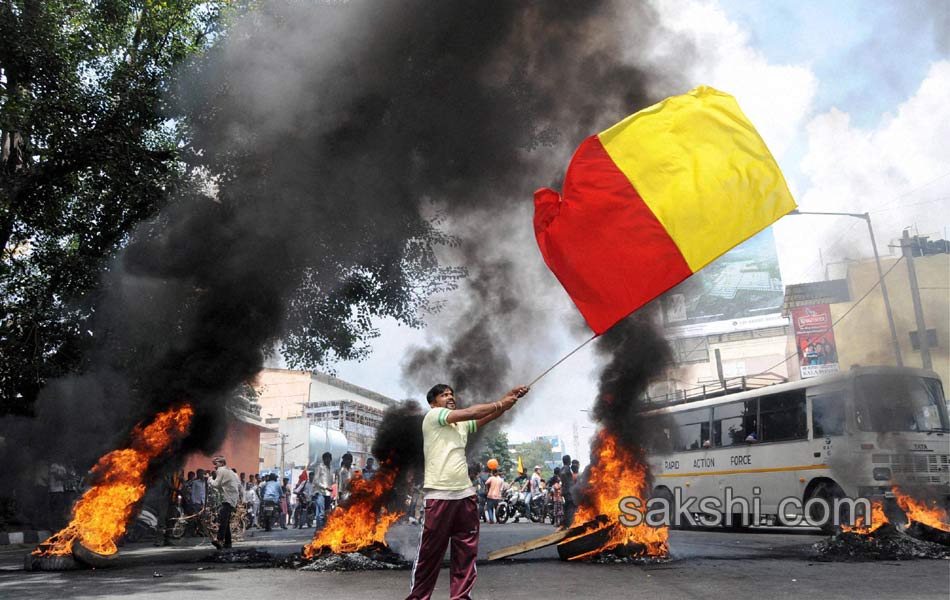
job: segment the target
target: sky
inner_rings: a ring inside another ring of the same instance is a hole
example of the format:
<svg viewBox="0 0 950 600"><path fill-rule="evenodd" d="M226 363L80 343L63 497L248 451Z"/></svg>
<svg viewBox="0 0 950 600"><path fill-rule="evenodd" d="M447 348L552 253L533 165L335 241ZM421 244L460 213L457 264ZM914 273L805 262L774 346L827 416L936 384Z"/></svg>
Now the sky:
<svg viewBox="0 0 950 600"><path fill-rule="evenodd" d="M702 83L732 93L765 140L782 169L801 211L870 212L882 257L895 253L890 246L905 230L946 239L950 215L950 156L945 149L950 129L950 3L913 0L885 2L773 0L768 2L671 0L654 2L663 32L654 48L641 48L632 40L626 60L657 69L681 68L677 79L690 83L677 94ZM598 367L596 354L585 347L536 385L508 428L510 439L524 441L539 435L561 435L575 456L573 433L576 425L584 464L593 428L586 412L595 396ZM784 216L773 228L784 284L822 280L825 263L871 257L870 242L862 221L845 217ZM439 328L452 314L431 315L427 329L413 330L382 319L372 355L363 361L335 364L337 376L396 399L423 399L425 389L416 389L403 379L401 366L412 348L439 341ZM516 375L510 386L525 383L590 336L577 328L565 326L553 336L511 340L513 351L530 354L532 371ZM531 198L525 198L526 208L514 252L531 277L548 277L531 233ZM574 307L558 286L550 286L555 292L533 302L558 322L569 321ZM685 39L699 49L691 64L684 67L676 55Z"/></svg>

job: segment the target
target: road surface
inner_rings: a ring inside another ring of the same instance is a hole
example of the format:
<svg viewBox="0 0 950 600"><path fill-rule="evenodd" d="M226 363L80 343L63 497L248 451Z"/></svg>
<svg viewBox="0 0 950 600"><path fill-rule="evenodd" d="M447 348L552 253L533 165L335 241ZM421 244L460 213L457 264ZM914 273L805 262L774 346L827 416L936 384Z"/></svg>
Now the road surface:
<svg viewBox="0 0 950 600"><path fill-rule="evenodd" d="M823 538L817 534L776 530L761 532L681 531L671 532L672 560L648 566L574 564L559 562L552 547L500 562L484 562L485 555L491 550L552 532L551 526L509 523L482 527L476 596L509 600L649 598L665 599L764 599L905 598L947 599L950 595L950 562L936 560L836 563L816 562L810 546ZM0 552L0 598L20 599L61 598L233 600L237 598L273 598L289 594L306 598L328 597L337 600L402 599L408 590L409 571L326 573L248 567L199 562L215 552L209 544L190 539L184 545L160 549L145 545L124 548L114 568L53 573L23 571L23 559L30 547L4 547ZM235 548L257 548L278 556L295 552L311 537L312 529L254 533ZM419 534L418 526L395 526L387 537L393 547L411 553ZM443 569L434 598L448 598L448 571Z"/></svg>

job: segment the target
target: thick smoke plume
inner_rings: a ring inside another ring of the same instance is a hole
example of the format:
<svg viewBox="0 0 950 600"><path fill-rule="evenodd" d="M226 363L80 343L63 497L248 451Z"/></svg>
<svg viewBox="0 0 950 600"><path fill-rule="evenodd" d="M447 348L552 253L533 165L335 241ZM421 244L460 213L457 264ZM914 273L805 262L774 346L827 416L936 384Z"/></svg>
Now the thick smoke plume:
<svg viewBox="0 0 950 600"><path fill-rule="evenodd" d="M196 408L196 424L185 446L212 451L222 441L225 401L262 368L266 350L281 342L317 363L353 349L329 344L341 321L411 313L434 290L413 279L432 244L445 240L432 231L431 212L443 210L464 233L467 218L503 222L524 211L534 189L562 171L571 150L584 138L652 100L646 84L657 79L616 59L630 39L646 48L655 17L648 8L622 3L622 15L608 2L365 2L338 3L274 2L236 20L208 55L182 75L181 92L190 119L197 162L207 175L213 195L179 193L167 211L138 231L125 253L109 268L97 310L87 372L50 385L37 405L38 418L27 427L18 421L6 434L5 465L23 469L13 479L30 482L43 463L67 458L81 473L126 435L133 423L186 399ZM498 340L509 321L495 322L498 315L513 315L522 298L506 295L512 270L501 260L482 261L497 238L466 239L460 248L476 294L452 343L414 358L409 365L438 365L467 374L464 393L479 399L500 392L512 363ZM378 306L375 298L409 288L408 297Z"/></svg>
<svg viewBox="0 0 950 600"><path fill-rule="evenodd" d="M395 487L400 488L399 482L405 482L412 478L417 481L421 478L424 461L422 422L424 415L421 405L411 401L407 401L388 408L384 414L372 447L372 455L379 459L381 467L397 469L399 478Z"/></svg>
<svg viewBox="0 0 950 600"><path fill-rule="evenodd" d="M621 446L631 453L637 460L645 461L644 452L650 432L645 429L638 415L644 408L643 399L650 383L660 377L672 359L672 350L656 325L655 314L657 303L652 303L620 322L605 333L596 343L595 351L607 361L600 377L598 394L591 416L598 426L616 438ZM590 463L574 493L576 499L582 501L588 490L586 482L590 467L598 465L600 454L598 437L591 446Z"/></svg>
<svg viewBox="0 0 950 600"><path fill-rule="evenodd" d="M610 125L622 117L657 100L664 78L620 61L625 39L650 37L656 18L649 7L601 2L543 7L548 26L533 22L517 34L510 51L505 52L507 68L523 66L533 73L524 91L541 91L547 97L535 109L535 115L552 124L537 140L549 146L534 155L503 193L510 199L500 214L496 206L482 205L478 211L453 212L452 232L463 240L461 247L447 251L448 261L464 265L469 274L449 300L444 312L451 317L431 320L427 329L430 343L410 354L403 363L404 381L421 396L433 383L445 383L454 386L462 406L495 400L514 385L526 383L557 359L553 337L558 328L551 320L564 318L552 306L568 305L565 293L546 269L537 249L532 228L532 191L545 184L560 188L560 178L575 147L587 136ZM469 445L469 453L478 453L478 440L494 429L507 424L539 395L528 396L512 411L475 434ZM576 314L571 324L584 322Z"/></svg>

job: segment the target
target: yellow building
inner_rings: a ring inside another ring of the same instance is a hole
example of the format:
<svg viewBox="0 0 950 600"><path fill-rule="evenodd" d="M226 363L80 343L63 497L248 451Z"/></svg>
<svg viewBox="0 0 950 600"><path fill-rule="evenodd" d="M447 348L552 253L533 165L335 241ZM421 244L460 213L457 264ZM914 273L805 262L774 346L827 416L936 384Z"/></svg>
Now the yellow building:
<svg viewBox="0 0 950 600"><path fill-rule="evenodd" d="M896 365L896 359L880 286L875 261L869 260L849 264L847 271L847 300L817 296L811 299L811 305L817 306L825 303L829 305L839 370L845 370L854 365ZM944 253L914 258L925 324L929 334L932 368L940 375L946 389L950 376L950 281L950 254ZM905 366L922 367L922 358L916 338L917 329L906 260L884 258L882 264L901 354ZM801 356L793 327L789 327L788 354L797 354L790 365L789 374L793 380L801 377ZM836 282L820 282L801 286L790 286L785 297L788 308L791 288L807 289L809 285L832 284ZM803 294L794 302L801 306L809 303Z"/></svg>

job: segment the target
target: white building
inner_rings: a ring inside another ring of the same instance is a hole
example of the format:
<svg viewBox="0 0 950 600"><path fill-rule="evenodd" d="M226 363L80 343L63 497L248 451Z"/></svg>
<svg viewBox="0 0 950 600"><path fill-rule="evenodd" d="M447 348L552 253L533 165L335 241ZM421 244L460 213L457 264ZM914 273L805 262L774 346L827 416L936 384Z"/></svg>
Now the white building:
<svg viewBox="0 0 950 600"><path fill-rule="evenodd" d="M323 373L280 369L264 369L258 376L255 386L259 394L258 402L261 407L261 414L266 424L289 433L304 426L297 424L301 418L321 428L342 433L347 443L347 449L354 457L354 464L361 467L369 456L383 412L397 401L372 391ZM273 457L263 456L265 464ZM338 460L336 453L333 460Z"/></svg>

